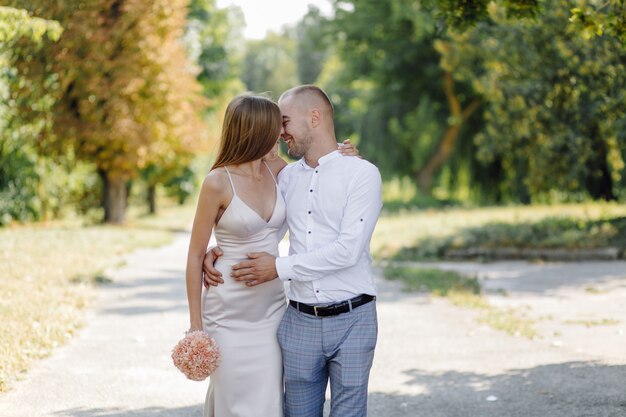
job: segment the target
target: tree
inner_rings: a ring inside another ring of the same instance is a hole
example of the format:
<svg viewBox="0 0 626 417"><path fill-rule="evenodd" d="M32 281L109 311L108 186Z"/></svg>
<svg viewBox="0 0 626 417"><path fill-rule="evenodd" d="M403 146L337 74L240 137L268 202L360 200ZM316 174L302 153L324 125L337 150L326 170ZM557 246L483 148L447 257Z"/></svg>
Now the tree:
<svg viewBox="0 0 626 417"><path fill-rule="evenodd" d="M30 16L26 10L9 7L0 6L0 47L3 49L10 47L15 41L21 38L25 38L38 44L46 37L52 41L57 41L62 32L62 28L58 21L48 20L36 17Z"/></svg>
<svg viewBox="0 0 626 417"><path fill-rule="evenodd" d="M238 45L243 42L241 29L243 21L241 10L233 7L220 9L216 6L216 0L190 0L185 39L192 60L198 64L200 70L197 76L198 80L203 86L203 95L210 100L209 111L215 111L219 103L218 98L235 84L239 87L239 69L242 52L238 50Z"/></svg>
<svg viewBox="0 0 626 417"><path fill-rule="evenodd" d="M539 16L537 22L503 22L506 17L504 11L493 9L490 19L497 24L479 23L474 30L453 37L451 42L438 45L443 57L442 64L460 80L472 81L475 88L485 99L485 128L476 138L480 158L487 163L499 159L504 166L506 191L513 195L528 195L528 200L545 198L550 193L583 194L595 199L614 200L623 191L626 150L626 53L616 38L605 36L588 39L572 35L572 28L567 26L570 11L576 2L560 0L552 3L552 8Z"/></svg>
<svg viewBox="0 0 626 417"><path fill-rule="evenodd" d="M491 22L492 11L496 9L502 10L507 20L524 20L537 21L537 17L543 14L550 14L553 6L553 2L543 2L539 0L477 0L473 1L461 0L423 0L422 5L433 13L436 18L441 20L445 25L440 24L440 30L446 30L445 26L452 31L464 31L482 22L487 23ZM605 35L616 39L626 46L626 2L622 0L592 1L585 0L571 1L567 20L562 22L573 32L586 39Z"/></svg>
<svg viewBox="0 0 626 417"><path fill-rule="evenodd" d="M243 67L242 80L249 91L258 92L269 92L276 98L284 91L297 84L297 71L294 59L296 42L293 34L288 31L282 34L270 33L263 40L247 40Z"/></svg>
<svg viewBox="0 0 626 417"><path fill-rule="evenodd" d="M32 145L34 139L45 127L45 121L35 120L29 123L20 119L19 114L16 110L16 102L9 87L25 82L10 62L10 52L18 47L34 51L40 48L44 39L56 42L63 31L58 22L30 16L26 10L0 6L0 225L16 220L24 221L39 218L46 215L46 208L38 198L42 188L39 172L40 163L38 155ZM49 109L49 101L44 93L38 96L24 97L24 101L33 109Z"/></svg>
<svg viewBox="0 0 626 417"><path fill-rule="evenodd" d="M458 147L459 138L468 137L462 130L479 106L479 102L467 84L455 83L452 75L439 67L439 55L433 45L437 37L434 21L428 12L422 9L417 1L402 1L378 2L371 0L340 1L343 6L336 9L335 27L343 41L340 45L340 53L352 78L370 84L371 92L367 104L367 110L360 128L361 145L366 155L372 155L372 159L388 174L413 177L422 193L430 194L436 177Z"/></svg>
<svg viewBox="0 0 626 417"><path fill-rule="evenodd" d="M187 2L183 0L170 1L160 0L151 2L108 0L85 3L78 0L34 1L14 0L11 4L22 7L40 16L60 21L66 29L57 44L50 44L36 53L25 55L18 50L11 56L18 70L31 81L17 89L16 94L24 98L36 86L45 85L55 99L51 111L52 129L39 139L40 152L61 154L70 148L79 159L94 163L103 182L103 203L106 222L123 223L126 206L126 182L138 174L140 169L150 163L165 165L179 154L192 151L198 143L202 130L198 112L202 105L193 67L186 58L181 39L184 30ZM23 114L32 113L32 109L22 108ZM56 79L46 84L52 73Z"/></svg>
<svg viewBox="0 0 626 417"><path fill-rule="evenodd" d="M309 5L308 12L295 27L297 44L297 57L296 55L298 79L300 84L311 84L315 83L321 72L325 62L331 51L329 39L329 31L330 27L327 21L321 14L319 8Z"/></svg>
<svg viewBox="0 0 626 417"><path fill-rule="evenodd" d="M190 59L198 65L197 81L202 85L202 93L205 103L203 117L210 125L219 125L218 114L235 93L244 89L238 75L241 57L238 45L242 39L241 24L243 17L240 9L234 7L219 9L215 0L191 0L185 28L184 42ZM146 198L150 214L156 213L157 185L163 185L170 194L174 194L181 205L194 190L193 185L194 172L191 168L191 162L196 157L198 152L208 151L219 139L219 129L213 129L204 133L202 145L187 150L179 149L172 152L177 158L168 158L148 163L141 171L140 175L147 188Z"/></svg>

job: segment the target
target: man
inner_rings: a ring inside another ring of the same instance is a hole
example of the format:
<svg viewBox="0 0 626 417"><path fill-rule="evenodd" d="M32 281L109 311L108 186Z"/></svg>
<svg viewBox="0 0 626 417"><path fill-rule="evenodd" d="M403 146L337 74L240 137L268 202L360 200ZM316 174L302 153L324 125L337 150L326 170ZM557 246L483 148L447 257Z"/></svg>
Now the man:
<svg viewBox="0 0 626 417"><path fill-rule="evenodd" d="M369 244L381 207L381 179L378 169L369 162L353 157L343 157L338 152L333 120L333 107L325 92L318 87L307 85L293 88L283 93L278 102L283 118L282 136L288 147L289 156L300 159L281 170L278 181L287 206L287 222L290 232L290 256L277 258L267 253L249 253L250 259L233 266L232 277L252 287L277 278L289 282L289 307L279 327L278 336L283 357L285 390L285 417L301 417L322 416L326 388L329 378L331 389L331 417L358 417L367 415L367 386L377 338L376 290L370 264ZM212 268L215 253L209 252L205 261L207 279L213 286L220 282Z"/></svg>

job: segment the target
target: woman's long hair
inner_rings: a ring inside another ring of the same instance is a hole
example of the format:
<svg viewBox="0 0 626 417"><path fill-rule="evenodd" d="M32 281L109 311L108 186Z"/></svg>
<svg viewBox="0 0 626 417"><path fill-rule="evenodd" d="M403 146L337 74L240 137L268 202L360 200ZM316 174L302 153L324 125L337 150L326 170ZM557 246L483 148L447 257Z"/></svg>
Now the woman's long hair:
<svg viewBox="0 0 626 417"><path fill-rule="evenodd" d="M260 159L271 151L280 134L282 122L282 117L278 105L266 97L254 95L239 95L230 102L226 110L222 129L220 147L217 159L210 170L227 165L236 165Z"/></svg>

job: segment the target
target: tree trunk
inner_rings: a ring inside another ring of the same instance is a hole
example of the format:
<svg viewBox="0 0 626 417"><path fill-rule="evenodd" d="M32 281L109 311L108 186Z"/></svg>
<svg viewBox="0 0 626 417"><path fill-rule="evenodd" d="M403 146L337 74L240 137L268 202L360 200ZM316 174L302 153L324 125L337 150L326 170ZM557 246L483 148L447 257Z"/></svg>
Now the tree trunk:
<svg viewBox="0 0 626 417"><path fill-rule="evenodd" d="M435 152L426 162L426 163L415 172L415 178L419 191L424 194L430 195L432 190L434 179L436 173L444 163L448 161L453 151L462 125L469 117L480 105L480 100L473 100L465 109L462 109L461 104L454 92L453 85L454 82L450 72L445 72L443 81L444 89L450 109L450 116L451 122L443 135Z"/></svg>
<svg viewBox="0 0 626 417"><path fill-rule="evenodd" d="M129 197L130 197L133 184L133 181L131 180L127 181L126 182L126 190L125 205L127 209L129 206Z"/></svg>
<svg viewBox="0 0 626 417"><path fill-rule="evenodd" d="M149 209L149 213L152 214L156 214L156 185L154 184L150 184L148 185L147 194L147 201Z"/></svg>
<svg viewBox="0 0 626 417"><path fill-rule="evenodd" d="M591 197L595 200L615 201L617 198L613 190L613 180L611 174L610 168L608 163L609 153L606 142L600 135L598 126L594 125L590 135L593 139L595 143L594 147L596 151L595 157L588 163L590 172L587 176L586 187Z"/></svg>
<svg viewBox="0 0 626 417"><path fill-rule="evenodd" d="M99 170L99 174L103 182L103 196L104 222L112 224L122 224L125 222L126 200L126 180L123 176L113 175L105 171Z"/></svg>

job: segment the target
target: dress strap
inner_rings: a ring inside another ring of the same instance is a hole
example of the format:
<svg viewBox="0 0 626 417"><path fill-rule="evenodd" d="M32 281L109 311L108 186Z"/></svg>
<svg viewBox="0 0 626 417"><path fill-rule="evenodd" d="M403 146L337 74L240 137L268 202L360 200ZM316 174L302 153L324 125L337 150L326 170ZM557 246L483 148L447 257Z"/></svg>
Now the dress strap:
<svg viewBox="0 0 626 417"><path fill-rule="evenodd" d="M267 168L275 183L277 186L277 181L271 169L268 165L266 161L264 160L262 160L265 165Z"/></svg>
<svg viewBox="0 0 626 417"><path fill-rule="evenodd" d="M231 185L232 191L235 196L237 195L236 193L234 184L230 173L227 167L225 165L224 167L226 171Z"/></svg>

